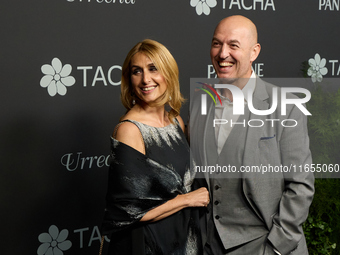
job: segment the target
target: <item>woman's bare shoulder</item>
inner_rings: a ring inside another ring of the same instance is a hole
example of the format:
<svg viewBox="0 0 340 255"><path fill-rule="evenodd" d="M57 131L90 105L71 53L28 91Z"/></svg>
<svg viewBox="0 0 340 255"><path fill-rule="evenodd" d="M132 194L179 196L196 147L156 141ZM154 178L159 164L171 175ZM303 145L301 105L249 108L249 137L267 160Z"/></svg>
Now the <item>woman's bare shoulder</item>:
<svg viewBox="0 0 340 255"><path fill-rule="evenodd" d="M135 149L144 154L145 154L144 147L144 143L139 128L133 123L128 121L124 121L116 126L115 130L113 133L112 137L121 142Z"/></svg>

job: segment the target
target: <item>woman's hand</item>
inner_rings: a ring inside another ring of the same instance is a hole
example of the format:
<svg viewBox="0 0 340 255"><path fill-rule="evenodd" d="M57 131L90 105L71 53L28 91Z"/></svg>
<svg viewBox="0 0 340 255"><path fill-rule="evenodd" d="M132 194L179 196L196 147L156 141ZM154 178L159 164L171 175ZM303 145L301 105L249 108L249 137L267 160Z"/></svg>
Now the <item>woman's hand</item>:
<svg viewBox="0 0 340 255"><path fill-rule="evenodd" d="M187 207L206 207L209 203L210 201L209 194L208 190L204 187L202 187L196 190L186 194L180 195L178 196L183 196L186 200Z"/></svg>

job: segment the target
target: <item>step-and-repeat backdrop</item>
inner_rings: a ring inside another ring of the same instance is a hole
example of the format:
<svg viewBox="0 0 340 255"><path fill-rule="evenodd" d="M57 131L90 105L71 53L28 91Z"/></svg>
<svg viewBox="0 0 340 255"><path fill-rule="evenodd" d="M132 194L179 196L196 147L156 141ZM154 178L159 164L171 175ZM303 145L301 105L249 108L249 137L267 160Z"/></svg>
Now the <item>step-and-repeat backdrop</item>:
<svg viewBox="0 0 340 255"><path fill-rule="evenodd" d="M2 0L0 4L0 58L1 62L0 123L0 182L1 254L75 255L96 254L100 244L100 234L99 229L104 209L110 146L109 138L119 118L125 111L120 102L120 81L121 67L127 53L138 41L149 38L162 42L171 51L179 65L181 89L185 97L189 97L190 77L216 77L210 62L209 49L214 28L222 18L235 14L242 14L253 20L257 26L262 50L253 67L259 77L302 77L303 62L314 65L314 75L330 78L340 76L340 52L339 41L340 5L338 0L170 0ZM181 111L182 119L187 120L188 102ZM48 247L57 247L53 252L47 253Z"/></svg>

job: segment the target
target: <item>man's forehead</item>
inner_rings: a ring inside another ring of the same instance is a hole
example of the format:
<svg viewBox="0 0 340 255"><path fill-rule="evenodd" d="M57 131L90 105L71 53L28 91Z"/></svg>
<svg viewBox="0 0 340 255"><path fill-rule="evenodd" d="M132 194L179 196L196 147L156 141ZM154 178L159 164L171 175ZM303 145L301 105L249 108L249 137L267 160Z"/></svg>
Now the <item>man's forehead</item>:
<svg viewBox="0 0 340 255"><path fill-rule="evenodd" d="M215 34L214 32L213 40L215 39L221 41L236 41L240 42L249 38L249 32L245 29L240 28L236 28L234 29L216 29Z"/></svg>
<svg viewBox="0 0 340 255"><path fill-rule="evenodd" d="M257 33L255 25L250 21L250 20L242 18L237 17L233 18L227 19L221 21L217 26L214 32L214 37L226 40L226 38L231 39L236 39L240 41L248 41L256 43L257 41Z"/></svg>

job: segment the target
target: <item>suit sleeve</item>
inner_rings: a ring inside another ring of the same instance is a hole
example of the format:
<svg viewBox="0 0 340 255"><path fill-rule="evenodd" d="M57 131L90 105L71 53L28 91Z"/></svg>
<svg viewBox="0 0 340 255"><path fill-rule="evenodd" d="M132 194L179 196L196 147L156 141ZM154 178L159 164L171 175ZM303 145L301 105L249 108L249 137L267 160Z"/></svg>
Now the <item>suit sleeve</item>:
<svg viewBox="0 0 340 255"><path fill-rule="evenodd" d="M290 173L285 176L285 188L281 199L279 205L278 213L273 216L273 223L272 228L269 233L268 239L275 248L283 255L288 254L299 246L299 241L304 239L302 225L307 218L310 205L312 201L314 193L314 173L305 171L300 172L299 166L310 165L312 161L311 153L309 149L309 140L307 126L307 117L294 105L287 119L292 119L296 120L298 124L294 127L284 127L280 139L280 145L281 161L283 166L296 166L296 171L294 174Z"/></svg>

